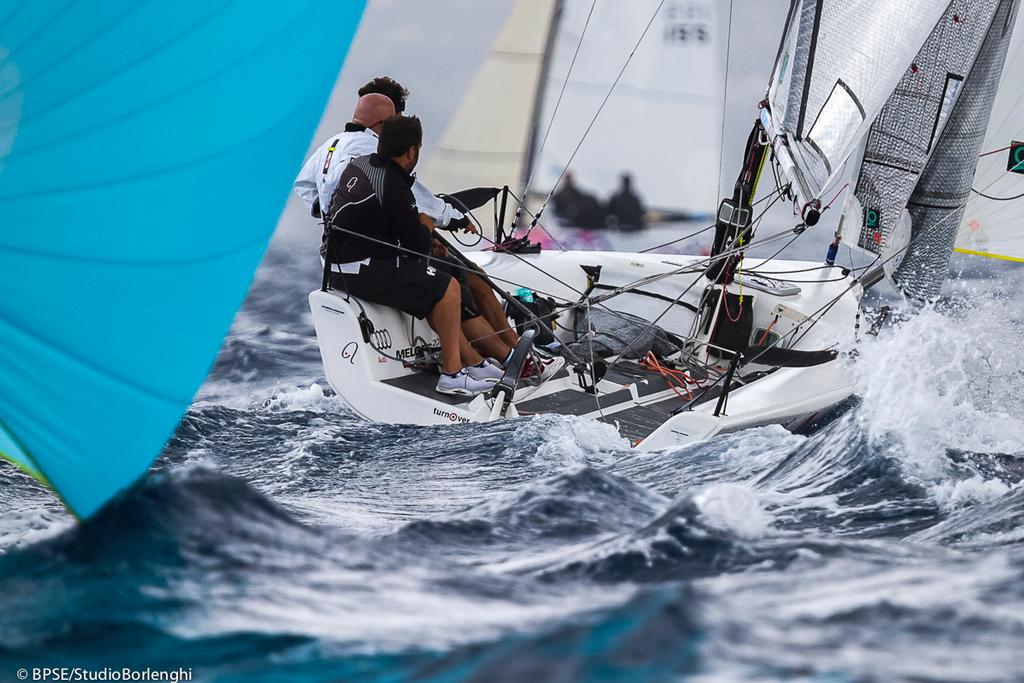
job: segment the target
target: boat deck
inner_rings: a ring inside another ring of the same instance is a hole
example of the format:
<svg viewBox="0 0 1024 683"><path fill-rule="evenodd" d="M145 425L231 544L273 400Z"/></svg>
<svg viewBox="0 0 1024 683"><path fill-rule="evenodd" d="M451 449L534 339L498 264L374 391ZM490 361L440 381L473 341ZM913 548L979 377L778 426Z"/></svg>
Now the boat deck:
<svg viewBox="0 0 1024 683"><path fill-rule="evenodd" d="M674 412L687 403L687 399L677 395L662 375L644 368L634 361L622 361L610 369L599 384L599 394L588 392L579 386L576 376L565 369L541 387L520 389L517 393L523 397L514 402L520 415L557 414L591 417L617 426L622 436L635 443L645 438L664 423ZM427 372L417 372L382 381L387 385L425 397L449 406L463 405L472 401L473 397L449 396L435 392L437 376ZM697 404L716 399L721 392L716 386L698 397Z"/></svg>

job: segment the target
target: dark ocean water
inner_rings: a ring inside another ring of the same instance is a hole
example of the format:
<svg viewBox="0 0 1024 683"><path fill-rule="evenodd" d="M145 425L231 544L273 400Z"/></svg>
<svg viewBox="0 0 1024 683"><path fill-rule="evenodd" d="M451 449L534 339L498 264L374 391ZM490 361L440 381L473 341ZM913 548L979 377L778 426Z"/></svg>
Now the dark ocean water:
<svg viewBox="0 0 1024 683"><path fill-rule="evenodd" d="M50 666L192 668L194 680L243 681L427 680L524 681L1024 681L1024 426L1021 309L1003 275L966 273L939 305L861 342L856 368L857 396L803 436L772 427L741 432L688 448L637 454L607 425L561 416L432 428L367 424L351 416L326 387L304 295L319 281L312 248L276 241L209 379L152 473L86 524L74 525L49 493L0 463L0 681L13 680L17 667Z"/></svg>

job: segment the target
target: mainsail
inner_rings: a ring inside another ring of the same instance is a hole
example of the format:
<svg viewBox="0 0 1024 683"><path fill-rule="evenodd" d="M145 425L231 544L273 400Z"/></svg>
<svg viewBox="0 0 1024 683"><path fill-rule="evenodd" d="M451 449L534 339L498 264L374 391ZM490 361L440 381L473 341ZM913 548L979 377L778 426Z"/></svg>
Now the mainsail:
<svg viewBox="0 0 1024 683"><path fill-rule="evenodd" d="M53 488L75 514L86 517L145 472L166 441L207 372L270 237L294 175L361 16L363 3L176 3L152 2L6 3L0 11L0 349L0 453ZM310 26L331 27L310 41Z"/></svg>
<svg viewBox="0 0 1024 683"><path fill-rule="evenodd" d="M622 172L629 172L646 205L657 209L705 214L710 213L717 202L723 108L726 35L719 2L712 0L639 0L631 2L567 0L559 22L538 119L531 189L544 195L551 191L568 165L582 187L606 196L617 190ZM627 59L629 63L602 109L602 103ZM599 109L601 113L580 145L589 124ZM629 58L641 35L643 39ZM569 72L578 45L579 51Z"/></svg>
<svg viewBox="0 0 1024 683"><path fill-rule="evenodd" d="M881 258L887 274L905 294L921 299L936 295L941 286L970 190L1017 10L1016 0L954 0L933 30L871 128L852 182L854 192L847 196L841 227L845 240Z"/></svg>
<svg viewBox="0 0 1024 683"><path fill-rule="evenodd" d="M840 174L845 161L856 151L864 136L951 2L947 0L793 0L761 118L785 174L794 182L794 190L801 205L813 208L829 184Z"/></svg>

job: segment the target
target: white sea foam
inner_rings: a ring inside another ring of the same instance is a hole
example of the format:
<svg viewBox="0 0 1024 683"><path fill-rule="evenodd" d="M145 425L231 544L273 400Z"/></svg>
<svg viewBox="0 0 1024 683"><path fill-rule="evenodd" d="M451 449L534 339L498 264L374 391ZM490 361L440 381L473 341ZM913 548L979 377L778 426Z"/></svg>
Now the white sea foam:
<svg viewBox="0 0 1024 683"><path fill-rule="evenodd" d="M539 442L535 454L536 462L549 465L552 473L576 466L585 465L598 467L608 465L614 460L615 454L627 451L630 447L628 440L620 436L617 429L611 425L591 419L557 415L543 415L525 421L515 432L513 442L517 447L524 442Z"/></svg>
<svg viewBox="0 0 1024 683"><path fill-rule="evenodd" d="M770 515L761 507L756 493L749 486L733 483L712 484L702 488L693 497L703 516L705 522L719 529L730 531L743 538L754 539L764 536L770 525Z"/></svg>
<svg viewBox="0 0 1024 683"><path fill-rule="evenodd" d="M901 461L908 475L938 486L932 490L940 501L955 505L970 499L985 498L1006 491L995 482L987 482L980 477L972 483L947 481L950 450L972 453L1024 453L1024 408L1019 400L1019 386L1024 374L1018 355L1024 339L1020 324L1012 319L1015 310L1011 301L991 295L975 294L941 310L929 306L875 337L868 336L860 347L861 355L855 365L856 389L863 402L857 411L860 423L872 447L886 448Z"/></svg>

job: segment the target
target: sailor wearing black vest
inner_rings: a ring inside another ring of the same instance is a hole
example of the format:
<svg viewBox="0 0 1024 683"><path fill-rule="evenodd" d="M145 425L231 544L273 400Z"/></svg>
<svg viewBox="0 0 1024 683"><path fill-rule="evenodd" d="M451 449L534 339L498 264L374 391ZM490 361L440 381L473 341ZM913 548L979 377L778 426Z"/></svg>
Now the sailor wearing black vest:
<svg viewBox="0 0 1024 683"><path fill-rule="evenodd" d="M484 360L465 340L460 327L462 303L459 282L417 254L428 255L432 246L431 227L422 222L411 188L413 180L411 173L418 160L423 131L418 118L400 116L385 121L380 132L377 153L353 159L344 171L332 196L321 253L335 265L336 271L332 276L332 286L364 300L395 308L420 318L425 318L439 336L442 349L442 373L436 389L444 393L473 395L488 390L503 373L500 368ZM327 254L327 231L339 227L330 241L331 254Z"/></svg>

